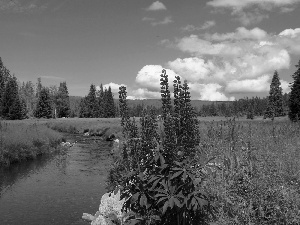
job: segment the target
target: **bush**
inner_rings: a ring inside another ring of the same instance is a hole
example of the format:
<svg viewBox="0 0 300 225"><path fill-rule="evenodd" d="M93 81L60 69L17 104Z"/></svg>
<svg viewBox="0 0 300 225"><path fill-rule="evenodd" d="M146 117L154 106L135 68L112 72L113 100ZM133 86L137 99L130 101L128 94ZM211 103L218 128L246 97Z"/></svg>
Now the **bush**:
<svg viewBox="0 0 300 225"><path fill-rule="evenodd" d="M123 208L128 224L256 224L300 224L300 163L299 140L300 132L299 125L285 122L267 121L262 123L254 121L237 123L235 119L218 122L202 122L199 127L189 103L188 85L182 86L178 77L174 82L174 106L172 110L167 77L163 71L161 82L162 87L163 121L158 123L153 115L144 113L138 127L136 119L129 119L126 98L126 87L121 87L119 91L122 132L124 141L121 145L121 154L114 156L114 163L109 173L107 182L109 190L121 189L122 195L126 200Z"/></svg>

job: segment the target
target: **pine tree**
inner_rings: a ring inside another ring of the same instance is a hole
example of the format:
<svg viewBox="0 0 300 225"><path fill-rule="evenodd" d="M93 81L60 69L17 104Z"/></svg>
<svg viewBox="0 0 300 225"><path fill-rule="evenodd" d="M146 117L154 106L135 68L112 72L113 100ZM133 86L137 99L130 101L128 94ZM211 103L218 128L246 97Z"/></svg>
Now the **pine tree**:
<svg viewBox="0 0 300 225"><path fill-rule="evenodd" d="M38 118L51 118L52 116L52 109L51 105L52 105L51 101L51 97L48 88L44 87L43 86L40 92L36 108L35 115Z"/></svg>
<svg viewBox="0 0 300 225"><path fill-rule="evenodd" d="M266 117L272 118L285 115L284 114L283 105L283 97L282 93L281 82L280 83L278 72L275 70L270 87L270 89L268 99L268 105L265 115L266 113Z"/></svg>
<svg viewBox="0 0 300 225"><path fill-rule="evenodd" d="M290 120L294 122L299 121L300 117L300 59L297 66L296 64L297 71L296 69L296 71L292 76L294 80L292 83L291 88L291 90L289 98L289 111L288 115Z"/></svg>
<svg viewBox="0 0 300 225"><path fill-rule="evenodd" d="M86 97L86 101L87 113L86 117L91 118L96 118L98 114L98 109L99 109L96 96L96 88L94 84L91 84L89 92L87 96Z"/></svg>
<svg viewBox="0 0 300 225"><path fill-rule="evenodd" d="M10 114L11 109L15 101L18 96L18 89L16 79L15 77L11 78L6 82L6 83L2 98L2 116L5 118L10 119L11 115Z"/></svg>
<svg viewBox="0 0 300 225"><path fill-rule="evenodd" d="M39 96L43 86L42 85L40 76L37 80L36 89L36 98L39 99Z"/></svg>
<svg viewBox="0 0 300 225"><path fill-rule="evenodd" d="M104 94L105 111L105 118L114 118L115 116L115 106L113 96L110 85L107 91L106 88Z"/></svg>
<svg viewBox="0 0 300 225"><path fill-rule="evenodd" d="M8 118L11 120L18 120L23 119L23 106L18 95L16 95L14 100L10 108L9 107L9 111Z"/></svg>
<svg viewBox="0 0 300 225"><path fill-rule="evenodd" d="M100 118L104 118L104 111L105 107L104 100L104 92L102 82L100 85L100 88L98 92L97 92L98 108L98 117Z"/></svg>
<svg viewBox="0 0 300 225"><path fill-rule="evenodd" d="M12 78L8 69L7 70L3 63L1 57L0 58L0 117L4 117L7 116L8 110L9 109L5 106L7 103L6 101L9 99L9 96L6 96L7 99L5 99L5 91L7 83L12 79ZM3 115L3 111L6 111L6 115ZM12 102L8 103L9 105Z"/></svg>
<svg viewBox="0 0 300 225"><path fill-rule="evenodd" d="M59 87L58 90L56 97L56 107L57 117L61 118L62 117L68 117L70 112L70 106L69 95L67 87L66 82L62 82Z"/></svg>

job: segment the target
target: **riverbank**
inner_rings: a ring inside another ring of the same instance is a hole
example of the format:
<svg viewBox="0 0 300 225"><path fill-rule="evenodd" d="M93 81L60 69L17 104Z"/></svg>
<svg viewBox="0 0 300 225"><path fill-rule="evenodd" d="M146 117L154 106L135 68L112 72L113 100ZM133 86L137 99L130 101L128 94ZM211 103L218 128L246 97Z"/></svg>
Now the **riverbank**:
<svg viewBox="0 0 300 225"><path fill-rule="evenodd" d="M64 139L63 134L53 130L44 124L37 120L25 120L21 121L0 121L0 167L6 167L19 162L34 159L38 156L47 154L51 154L55 152L61 151L66 148L60 145Z"/></svg>
<svg viewBox="0 0 300 225"><path fill-rule="evenodd" d="M54 154L38 157L34 160L17 163L7 168L0 169L0 224L14 225L15 224L35 224L52 225L67 224L86 225L89 224L81 219L82 212L90 212L99 207L101 197L106 191L106 184L107 172L112 163L110 151L111 149L111 142L103 140L103 138L92 136L85 136L81 133L75 134L62 133L65 143L70 142L71 146L60 152Z"/></svg>

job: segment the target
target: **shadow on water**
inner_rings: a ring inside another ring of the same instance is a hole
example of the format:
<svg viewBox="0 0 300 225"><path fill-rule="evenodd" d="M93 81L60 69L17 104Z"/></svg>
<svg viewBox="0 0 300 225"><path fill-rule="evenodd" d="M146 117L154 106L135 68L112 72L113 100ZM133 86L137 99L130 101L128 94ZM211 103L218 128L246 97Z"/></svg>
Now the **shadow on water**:
<svg viewBox="0 0 300 225"><path fill-rule="evenodd" d="M75 145L64 152L53 156L40 157L34 160L14 165L9 168L0 169L0 224L12 225L23 224L54 224L89 224L80 219L83 212L91 213L95 213L99 206L100 200L105 191L105 182L107 171L111 163L110 154L111 144L102 140L90 138L81 138Z"/></svg>

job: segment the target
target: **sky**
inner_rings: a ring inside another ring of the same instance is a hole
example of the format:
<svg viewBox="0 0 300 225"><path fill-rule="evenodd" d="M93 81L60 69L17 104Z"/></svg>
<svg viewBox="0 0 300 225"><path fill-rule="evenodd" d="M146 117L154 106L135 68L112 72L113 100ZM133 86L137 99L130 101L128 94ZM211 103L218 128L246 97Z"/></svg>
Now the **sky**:
<svg viewBox="0 0 300 225"><path fill-rule="evenodd" d="M219 101L235 100L248 96L267 96L274 71L278 71L284 93L289 92L289 84L292 80L291 76L296 70L295 66L300 58L300 0L163 0L157 1L138 0L0 0L0 56L5 66L22 82L31 81L35 84L39 76L44 86L57 85L66 80L70 96L87 96L91 84L98 86L102 84L106 87L111 86L116 99L119 85L126 85L129 99L145 99L160 98L160 76L162 69L167 69L171 87L175 76L179 76L189 84L192 99Z"/></svg>

